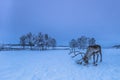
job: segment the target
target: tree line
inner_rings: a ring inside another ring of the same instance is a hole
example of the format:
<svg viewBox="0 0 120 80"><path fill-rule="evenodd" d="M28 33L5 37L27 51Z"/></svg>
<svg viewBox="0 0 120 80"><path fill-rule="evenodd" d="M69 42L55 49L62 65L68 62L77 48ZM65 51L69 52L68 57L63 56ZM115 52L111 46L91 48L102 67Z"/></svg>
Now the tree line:
<svg viewBox="0 0 120 80"><path fill-rule="evenodd" d="M35 35L30 32L26 34L21 36L20 39L20 44L24 50L26 47L30 47L31 51L33 49L46 50L50 47L54 48L56 45L56 39L51 37L47 34L42 34L41 32L36 35Z"/></svg>
<svg viewBox="0 0 120 80"><path fill-rule="evenodd" d="M81 36L81 37L76 39L72 39L69 43L69 45L73 52L74 50L75 52L75 48L81 49L85 49L89 46L91 45L95 45L96 43L96 42L95 38L90 38L85 36Z"/></svg>

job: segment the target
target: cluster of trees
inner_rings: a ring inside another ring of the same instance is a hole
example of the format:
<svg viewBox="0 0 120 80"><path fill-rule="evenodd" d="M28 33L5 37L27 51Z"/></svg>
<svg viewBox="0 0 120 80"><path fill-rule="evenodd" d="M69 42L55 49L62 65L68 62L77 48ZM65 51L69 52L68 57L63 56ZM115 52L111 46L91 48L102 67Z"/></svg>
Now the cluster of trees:
<svg viewBox="0 0 120 80"><path fill-rule="evenodd" d="M118 48L116 49L120 48L120 45L115 45L111 47L116 48Z"/></svg>
<svg viewBox="0 0 120 80"><path fill-rule="evenodd" d="M49 34L42 34L41 32L36 35L35 35L30 32L28 34L24 35L23 34L20 38L20 44L23 48L24 50L26 46L29 46L32 51L33 47L34 49L38 48L36 49L44 50L48 49L50 47L54 48L56 45L56 39L55 39L51 37L47 35Z"/></svg>
<svg viewBox="0 0 120 80"><path fill-rule="evenodd" d="M0 52L3 48L4 50L4 45L0 44Z"/></svg>
<svg viewBox="0 0 120 80"><path fill-rule="evenodd" d="M91 45L95 45L96 43L96 42L95 38L90 38L83 36L79 37L81 38L76 39L72 39L69 43L70 48L74 49L75 51L75 48L82 49L84 49Z"/></svg>

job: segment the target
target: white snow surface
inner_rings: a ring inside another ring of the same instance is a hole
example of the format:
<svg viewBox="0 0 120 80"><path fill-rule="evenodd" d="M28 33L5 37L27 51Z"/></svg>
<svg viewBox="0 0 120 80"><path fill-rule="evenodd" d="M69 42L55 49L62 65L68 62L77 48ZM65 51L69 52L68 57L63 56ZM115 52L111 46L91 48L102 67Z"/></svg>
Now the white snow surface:
<svg viewBox="0 0 120 80"><path fill-rule="evenodd" d="M73 59L69 54L68 56L69 50L58 50L40 51L1 51L0 54L0 80L119 80L120 78L120 49L104 49L102 50L103 56L103 62L99 62L97 66L93 66L92 63L87 66L76 64L76 62L75 62L78 58L78 57Z"/></svg>

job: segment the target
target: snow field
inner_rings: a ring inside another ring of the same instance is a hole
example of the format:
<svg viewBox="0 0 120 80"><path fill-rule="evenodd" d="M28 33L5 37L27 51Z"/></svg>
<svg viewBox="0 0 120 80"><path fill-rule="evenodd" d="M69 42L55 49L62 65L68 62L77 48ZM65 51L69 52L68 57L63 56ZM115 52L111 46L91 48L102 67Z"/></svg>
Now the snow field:
<svg viewBox="0 0 120 80"><path fill-rule="evenodd" d="M79 57L73 58L69 55L68 56L69 50L58 50L40 51L1 51L0 54L0 80L119 80L120 78L120 67L119 69L120 63L120 50L118 49L104 49L102 50L103 56L103 61L101 64L99 61L98 66L93 66L92 63L90 65L86 66L80 65L75 63L76 60L80 58Z"/></svg>

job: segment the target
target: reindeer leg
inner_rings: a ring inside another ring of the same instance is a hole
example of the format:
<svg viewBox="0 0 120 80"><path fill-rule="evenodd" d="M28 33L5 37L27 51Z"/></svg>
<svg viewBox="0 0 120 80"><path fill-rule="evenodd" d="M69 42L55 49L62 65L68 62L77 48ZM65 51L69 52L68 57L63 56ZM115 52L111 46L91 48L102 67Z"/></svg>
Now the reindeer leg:
<svg viewBox="0 0 120 80"><path fill-rule="evenodd" d="M102 62L102 54L100 49L100 62Z"/></svg>
<svg viewBox="0 0 120 80"><path fill-rule="evenodd" d="M95 64L95 54L93 54L93 64Z"/></svg>
<svg viewBox="0 0 120 80"><path fill-rule="evenodd" d="M96 64L98 61L99 54L97 54Z"/></svg>
<svg viewBox="0 0 120 80"><path fill-rule="evenodd" d="M96 62L95 61L95 54L93 54L93 65L96 66L97 66Z"/></svg>

